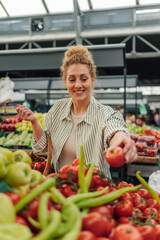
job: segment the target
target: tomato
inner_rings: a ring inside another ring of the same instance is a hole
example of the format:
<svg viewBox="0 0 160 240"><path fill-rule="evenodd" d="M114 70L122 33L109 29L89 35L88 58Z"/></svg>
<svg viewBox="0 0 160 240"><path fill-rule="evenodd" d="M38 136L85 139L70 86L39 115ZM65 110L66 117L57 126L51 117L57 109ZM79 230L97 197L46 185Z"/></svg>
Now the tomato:
<svg viewBox="0 0 160 240"><path fill-rule="evenodd" d="M120 225L116 227L115 232L115 238L113 239L118 240L143 240L143 239L140 233L137 229L137 228L129 224L120 224Z"/></svg>
<svg viewBox="0 0 160 240"><path fill-rule="evenodd" d="M97 212L92 212L94 213L90 213L83 216L82 221L82 230L85 230L90 231L96 235L98 238L98 236L102 236L107 233L108 230L108 235L110 230L111 232L111 225L107 224L109 223L109 219L107 222L107 220L104 216Z"/></svg>
<svg viewBox="0 0 160 240"><path fill-rule="evenodd" d="M78 240L96 240L96 237L92 232L88 231L81 231L79 235Z"/></svg>
<svg viewBox="0 0 160 240"><path fill-rule="evenodd" d="M128 183L126 181L122 181L118 184L118 188L128 187Z"/></svg>
<svg viewBox="0 0 160 240"><path fill-rule="evenodd" d="M16 216L15 223L27 226L28 227L29 227L27 221L23 218L19 216Z"/></svg>
<svg viewBox="0 0 160 240"><path fill-rule="evenodd" d="M158 218L159 217L159 213L157 209L152 207L148 207L150 208L146 208L143 212L143 215L147 217L152 217L150 216Z"/></svg>
<svg viewBox="0 0 160 240"><path fill-rule="evenodd" d="M130 200L132 203L133 201L133 199L131 195L129 195L131 194L127 192L123 194L119 199L119 201Z"/></svg>
<svg viewBox="0 0 160 240"><path fill-rule="evenodd" d="M148 199L148 207L152 207L157 209L158 211L160 208L160 206L157 200L152 198Z"/></svg>
<svg viewBox="0 0 160 240"><path fill-rule="evenodd" d="M36 162L31 162L30 165L31 168L34 169L35 163Z"/></svg>
<svg viewBox="0 0 160 240"><path fill-rule="evenodd" d="M143 214L142 211L138 208L135 207L133 208L132 217L136 218L137 221L142 221Z"/></svg>
<svg viewBox="0 0 160 240"><path fill-rule="evenodd" d="M28 208L26 214L27 218L30 217L35 218L33 219L37 219L38 215L39 200L40 196L34 199L28 204Z"/></svg>
<svg viewBox="0 0 160 240"><path fill-rule="evenodd" d="M132 224L133 223L132 220L131 220L127 217L121 217L118 219L118 223L121 224Z"/></svg>
<svg viewBox="0 0 160 240"><path fill-rule="evenodd" d="M139 226L137 227L139 232L140 232L143 238L143 240L156 240L156 231L155 227L153 227L149 225L142 225L144 226Z"/></svg>
<svg viewBox="0 0 160 240"><path fill-rule="evenodd" d="M128 217L132 215L133 207L133 206L132 202L128 200L124 200L124 202L120 203L117 204L115 208L115 213L117 217L123 217L121 216L125 217Z"/></svg>
<svg viewBox="0 0 160 240"><path fill-rule="evenodd" d="M122 148L120 147L112 146L108 148L105 152L105 158L108 164L113 167L120 167L124 165L125 161L125 155Z"/></svg>
<svg viewBox="0 0 160 240"><path fill-rule="evenodd" d="M72 166L78 166L80 162L80 159L76 159L72 162Z"/></svg>
<svg viewBox="0 0 160 240"><path fill-rule="evenodd" d="M147 207L147 205L146 200L140 197L141 198L138 197L134 199L133 202L135 207L141 209L139 210L144 211Z"/></svg>
<svg viewBox="0 0 160 240"><path fill-rule="evenodd" d="M96 240L111 240L109 238L103 237L100 237L96 238Z"/></svg>
<svg viewBox="0 0 160 240"><path fill-rule="evenodd" d="M78 177L78 169L75 168L75 167L67 165L64 166L60 169L59 174L63 176L67 176L66 177L68 180L69 178L73 180L76 180Z"/></svg>
<svg viewBox="0 0 160 240"><path fill-rule="evenodd" d="M158 224L155 226L156 232L156 240L160 240L160 224Z"/></svg>
<svg viewBox="0 0 160 240"><path fill-rule="evenodd" d="M63 189L63 191L62 192L65 197L67 197L77 194L77 187L76 189L74 188L70 185L66 185Z"/></svg>
<svg viewBox="0 0 160 240"><path fill-rule="evenodd" d="M99 186L105 187L110 185L109 181L105 178L100 176L101 175L95 174L92 176L92 178L94 185L94 186L98 187Z"/></svg>
<svg viewBox="0 0 160 240"><path fill-rule="evenodd" d="M110 210L107 206L103 205L99 206L90 208L90 212L98 212L103 215L107 217L110 216L110 217L113 216L113 211Z"/></svg>
<svg viewBox="0 0 160 240"><path fill-rule="evenodd" d="M14 192L6 192L5 194L10 198L14 206L15 205L21 200L21 197L18 193Z"/></svg>
<svg viewBox="0 0 160 240"><path fill-rule="evenodd" d="M43 166L42 162L36 162L34 166L34 170L35 169L38 171L43 172L44 168L44 164Z"/></svg>
<svg viewBox="0 0 160 240"><path fill-rule="evenodd" d="M138 190L139 195L145 199L147 199L151 198L151 196L147 189L143 188L139 189L141 190Z"/></svg>

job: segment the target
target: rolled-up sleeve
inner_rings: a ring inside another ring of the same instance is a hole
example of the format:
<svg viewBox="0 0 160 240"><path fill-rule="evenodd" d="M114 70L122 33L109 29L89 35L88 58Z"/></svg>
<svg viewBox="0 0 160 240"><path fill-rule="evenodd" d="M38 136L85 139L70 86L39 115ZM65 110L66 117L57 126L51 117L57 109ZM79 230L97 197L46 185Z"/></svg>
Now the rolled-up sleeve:
<svg viewBox="0 0 160 240"><path fill-rule="evenodd" d="M49 134L50 131L49 131L51 123L51 117L50 110L47 115L46 115L44 128L42 136L38 142L37 143L35 139L33 139L33 142L32 147L33 153L37 153L42 151L47 148L47 140L46 135L50 135Z"/></svg>
<svg viewBox="0 0 160 240"><path fill-rule="evenodd" d="M120 131L124 131L127 135L128 136L129 136L129 132L127 128L124 120L122 114L118 111L113 111L110 115L106 120L105 123L104 135L104 139L106 146L110 144L109 143L111 139L114 135L116 132Z"/></svg>

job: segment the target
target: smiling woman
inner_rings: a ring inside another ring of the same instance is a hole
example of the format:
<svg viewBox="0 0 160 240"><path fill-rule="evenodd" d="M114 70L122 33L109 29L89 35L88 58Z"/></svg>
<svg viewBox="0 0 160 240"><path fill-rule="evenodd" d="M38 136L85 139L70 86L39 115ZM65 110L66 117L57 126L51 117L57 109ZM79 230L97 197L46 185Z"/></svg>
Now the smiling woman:
<svg viewBox="0 0 160 240"><path fill-rule="evenodd" d="M135 144L128 136L129 134L122 115L119 111L114 111L111 107L100 104L93 96L93 92L96 76L96 67L91 54L86 47L80 45L69 47L65 54L61 69L62 78L69 93L71 98L62 99L57 101L49 111L46 117L44 131L40 127L36 118L33 112L24 106L18 106L17 111L20 117L24 113L23 120L31 121L34 135L33 152L38 152L44 150L47 146L47 135L50 137L53 150L52 159L56 173L60 168L66 165L71 165L74 159L80 158L80 147L83 143L85 158L85 162L94 162L96 167L98 167L106 176L110 178L109 164L105 160L104 151L109 146L118 146L123 148L126 162L131 162L137 159L137 154Z"/></svg>

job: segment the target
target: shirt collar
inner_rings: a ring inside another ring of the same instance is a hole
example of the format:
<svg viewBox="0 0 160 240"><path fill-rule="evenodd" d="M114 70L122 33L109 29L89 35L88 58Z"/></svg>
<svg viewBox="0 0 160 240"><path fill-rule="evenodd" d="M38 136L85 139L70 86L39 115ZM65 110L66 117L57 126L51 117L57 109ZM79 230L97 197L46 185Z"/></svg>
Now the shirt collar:
<svg viewBox="0 0 160 240"><path fill-rule="evenodd" d="M84 121L89 124L92 124L97 111L97 103L96 99L92 96L86 112L83 117L82 116L81 122ZM62 114L60 120L66 119L68 120L72 120L71 115L71 113L72 99L70 98L66 106L66 108L64 112Z"/></svg>

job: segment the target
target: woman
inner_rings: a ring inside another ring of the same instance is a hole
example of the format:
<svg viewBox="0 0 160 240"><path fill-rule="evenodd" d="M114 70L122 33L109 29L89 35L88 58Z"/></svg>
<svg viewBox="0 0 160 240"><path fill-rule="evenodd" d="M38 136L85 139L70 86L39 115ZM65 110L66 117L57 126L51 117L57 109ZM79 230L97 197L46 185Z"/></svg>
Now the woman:
<svg viewBox="0 0 160 240"><path fill-rule="evenodd" d="M62 99L57 101L49 111L46 117L44 130L41 129L35 116L32 111L23 106L18 105L17 112L22 119L25 120L31 121L34 135L33 150L35 153L45 149L47 145L46 134L51 138L53 149L53 154L52 158L56 173L63 165L72 165L73 160L80 157L80 145L83 144L86 162L94 162L97 167L107 175L105 176L110 178L109 167L104 158L103 152L109 146L115 145L116 146L120 146L124 148L126 162L131 162L137 160L137 154L134 142L129 138L129 134L122 116L119 111L114 111L111 107L100 104L93 96L93 92L96 76L96 67L89 51L83 46L79 45L77 46L73 46L68 50L66 51L61 69L62 78L71 98Z"/></svg>

